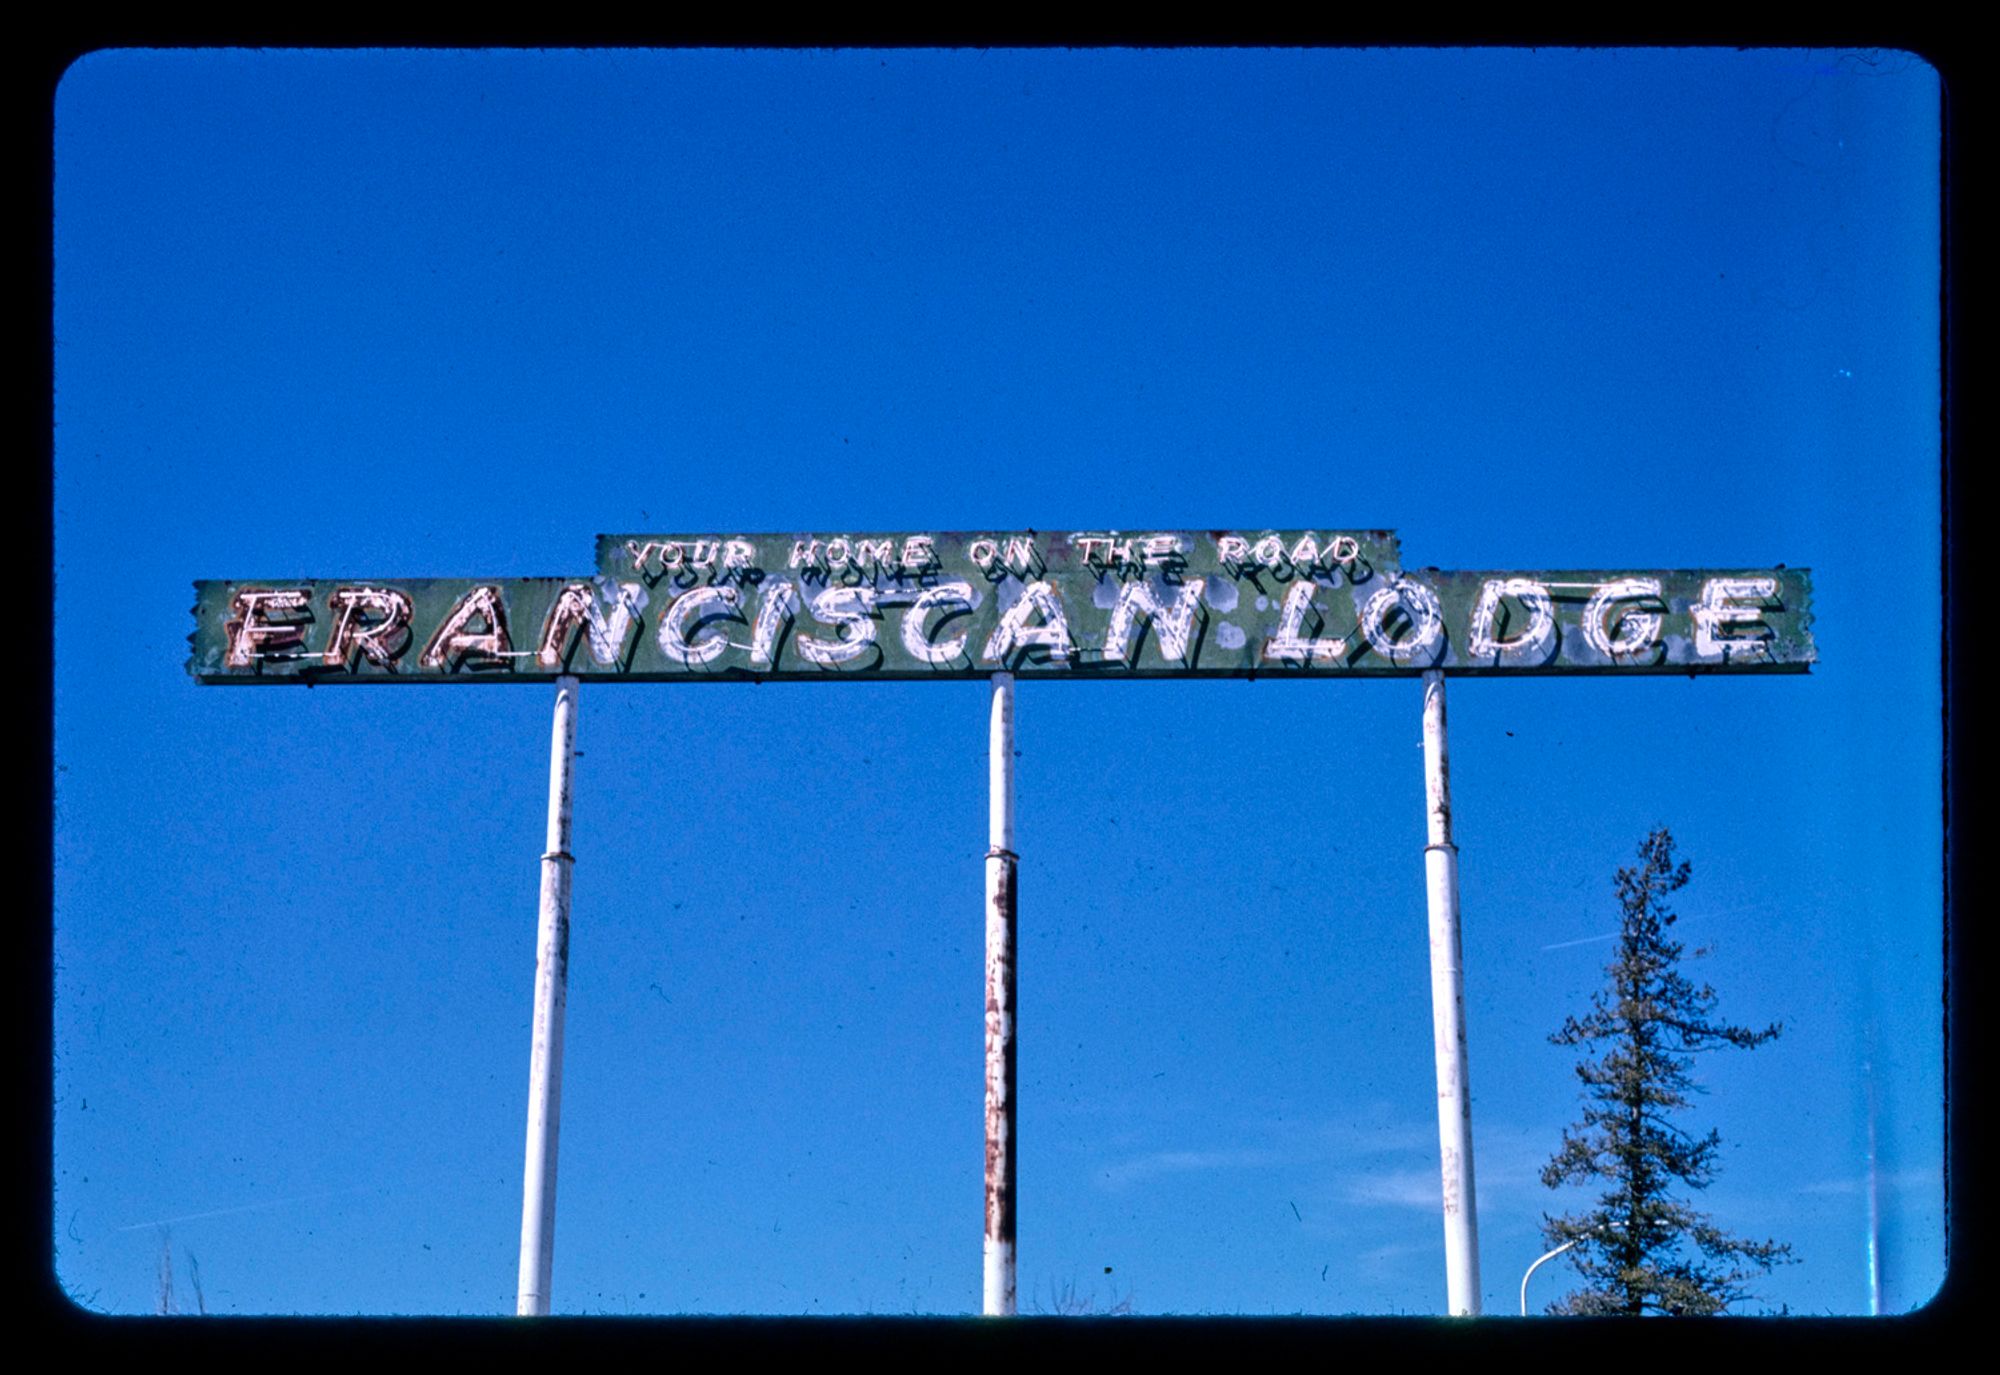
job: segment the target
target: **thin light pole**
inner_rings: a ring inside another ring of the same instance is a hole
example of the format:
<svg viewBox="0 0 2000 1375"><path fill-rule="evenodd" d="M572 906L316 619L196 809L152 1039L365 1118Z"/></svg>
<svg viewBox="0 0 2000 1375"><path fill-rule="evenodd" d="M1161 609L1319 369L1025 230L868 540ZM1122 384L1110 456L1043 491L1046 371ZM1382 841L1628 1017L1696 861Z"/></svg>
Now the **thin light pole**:
<svg viewBox="0 0 2000 1375"><path fill-rule="evenodd" d="M1452 836L1444 674L1436 669L1425 671L1423 731L1427 809L1427 844L1425 850L1434 1037L1449 1314L1477 1316L1481 1310L1475 1189L1464 1010L1457 851Z"/></svg>
<svg viewBox="0 0 2000 1375"><path fill-rule="evenodd" d="M1869 1054L1863 1065L1867 1108L1867 1255L1869 1310L1870 1316L1878 1316L1882 1312L1880 1194L1877 1149L1877 1092L1873 1066L1873 1022L1869 1026Z"/></svg>
<svg viewBox="0 0 2000 1375"><path fill-rule="evenodd" d="M535 994L517 1305L517 1316L544 1316L549 1312L554 1229L573 855L570 851L572 814L575 720L579 680L573 676L558 677L551 737L546 845L541 864Z"/></svg>
<svg viewBox="0 0 2000 1375"><path fill-rule="evenodd" d="M1541 1256L1529 1266L1522 1279L1520 1293L1520 1312L1523 1317L1528 1316L1526 1293L1529 1279L1537 1268L1549 1260L1575 1246L1583 1238L1577 1238L1566 1242Z"/></svg>
<svg viewBox="0 0 2000 1375"><path fill-rule="evenodd" d="M992 676L989 721L989 842L985 871L986 922L985 1003L985 1211L983 1257L983 1313L990 1317L1016 1314L1015 1207L1015 1118L1016 876L1018 857L1014 849L1014 678L1009 672Z"/></svg>

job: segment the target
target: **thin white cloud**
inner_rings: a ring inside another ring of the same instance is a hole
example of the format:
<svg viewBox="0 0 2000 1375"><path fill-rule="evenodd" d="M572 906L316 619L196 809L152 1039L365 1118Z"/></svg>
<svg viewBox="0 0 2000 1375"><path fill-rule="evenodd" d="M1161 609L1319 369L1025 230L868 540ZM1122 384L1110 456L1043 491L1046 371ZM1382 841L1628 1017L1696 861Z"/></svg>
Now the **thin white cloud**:
<svg viewBox="0 0 2000 1375"><path fill-rule="evenodd" d="M1441 1196L1441 1180L1436 1170L1424 1171L1405 1170L1351 1175L1345 1179L1341 1188L1342 1197L1349 1203L1367 1205L1428 1208L1438 1208Z"/></svg>
<svg viewBox="0 0 2000 1375"><path fill-rule="evenodd" d="M1317 1157L1323 1159L1346 1159L1356 1155L1400 1154L1436 1147L1437 1129L1434 1121L1415 1121L1381 1111L1368 1116L1325 1124L1311 1135Z"/></svg>
<svg viewBox="0 0 2000 1375"><path fill-rule="evenodd" d="M1556 1141L1548 1133L1497 1121L1482 1123L1475 1121L1477 1186L1482 1203L1495 1195L1525 1192L1537 1198L1553 1197L1541 1182L1541 1170L1550 1157Z"/></svg>
<svg viewBox="0 0 2000 1375"><path fill-rule="evenodd" d="M1353 1163L1359 1158L1405 1155L1436 1145L1436 1125L1409 1121L1387 1104L1377 1103L1352 1116L1318 1123L1276 1119L1237 1124L1247 1134L1264 1138L1265 1144L1217 1148L1156 1150L1126 1157L1097 1171L1098 1185L1115 1191L1160 1176L1211 1171Z"/></svg>
<svg viewBox="0 0 2000 1375"><path fill-rule="evenodd" d="M1097 1186L1114 1192L1170 1176L1286 1167L1310 1169L1312 1179L1298 1181L1300 1200L1317 1199L1323 1205L1434 1212L1440 1207L1442 1187L1436 1163L1435 1122L1414 1120L1380 1103L1361 1113L1326 1122L1267 1121L1252 1126L1267 1144L1216 1148L1155 1150L1118 1159L1095 1172ZM1479 1132L1479 1187L1483 1213L1489 1200L1542 1197L1539 1175L1548 1153L1531 1131L1495 1121Z"/></svg>
<svg viewBox="0 0 2000 1375"><path fill-rule="evenodd" d="M1941 1173L1935 1169L1913 1169L1893 1172L1885 1172L1878 1176L1879 1187L1894 1191L1935 1188L1941 1181ZM1812 1182L1798 1186L1793 1192L1808 1195L1851 1195L1861 1193L1866 1186L1867 1178L1864 1174L1850 1177Z"/></svg>
<svg viewBox="0 0 2000 1375"><path fill-rule="evenodd" d="M1544 945L1539 948L1543 951L1552 951L1616 939L1621 933L1613 930L1613 932Z"/></svg>
<svg viewBox="0 0 2000 1375"><path fill-rule="evenodd" d="M1764 910L1778 905L1774 899L1719 909L1704 909L1681 913L1682 918L1692 923L1696 921ZM1620 932L1612 932L1540 946L1541 951L1552 951L1616 939Z"/></svg>
<svg viewBox="0 0 2000 1375"><path fill-rule="evenodd" d="M1382 1245L1361 1253L1355 1258L1359 1268L1370 1269L1401 1260L1406 1257L1419 1254L1434 1255L1441 1250L1441 1244L1425 1242L1398 1242Z"/></svg>
<svg viewBox="0 0 2000 1375"><path fill-rule="evenodd" d="M1100 1173L1099 1181L1104 1187L1117 1190L1149 1178L1170 1174L1227 1169L1259 1168L1288 1163L1297 1158L1290 1153L1266 1148L1201 1151L1158 1151L1142 1155L1107 1168Z"/></svg>
<svg viewBox="0 0 2000 1375"><path fill-rule="evenodd" d="M365 1191L366 1186L357 1186L352 1188L329 1190L212 1210L157 1219L117 1227L111 1230L118 1232L146 1229L291 1205Z"/></svg>

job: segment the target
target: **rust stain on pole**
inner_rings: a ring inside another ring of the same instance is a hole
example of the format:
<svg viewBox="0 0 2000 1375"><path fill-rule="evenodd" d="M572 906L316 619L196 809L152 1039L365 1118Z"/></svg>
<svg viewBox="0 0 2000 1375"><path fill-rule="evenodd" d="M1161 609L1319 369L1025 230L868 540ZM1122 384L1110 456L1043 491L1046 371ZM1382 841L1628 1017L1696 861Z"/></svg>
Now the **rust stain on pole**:
<svg viewBox="0 0 2000 1375"><path fill-rule="evenodd" d="M982 1313L991 1316L1012 1316L1016 1311L1016 1055L1017 855L1014 849L1014 681L1011 674L997 674L992 678L989 717L989 842L985 863L986 910L985 915L986 988L985 1015L985 1214L982 1253Z"/></svg>
<svg viewBox="0 0 2000 1375"><path fill-rule="evenodd" d="M1475 1179L1466 1042L1457 848L1453 839L1444 673L1434 670L1424 674L1423 739L1427 808L1425 860L1440 1149L1442 1211L1445 1231L1448 1313L1476 1316L1481 1312Z"/></svg>
<svg viewBox="0 0 2000 1375"><path fill-rule="evenodd" d="M560 678L552 726L546 847L541 859L535 990L517 1304L517 1315L540 1316L549 1313L557 1178L573 858L570 848L573 814L576 704L579 684L575 677Z"/></svg>
<svg viewBox="0 0 2000 1375"><path fill-rule="evenodd" d="M1016 918L1015 888L1017 857L1008 851L989 854L995 875L989 900L989 927L996 925L1005 933L999 947L988 960L986 1000L986 1074L985 1237L1010 1249L1015 1241L1015 1145L1013 1127L1016 1075L1016 1052L1013 1025L1015 990L1014 934Z"/></svg>

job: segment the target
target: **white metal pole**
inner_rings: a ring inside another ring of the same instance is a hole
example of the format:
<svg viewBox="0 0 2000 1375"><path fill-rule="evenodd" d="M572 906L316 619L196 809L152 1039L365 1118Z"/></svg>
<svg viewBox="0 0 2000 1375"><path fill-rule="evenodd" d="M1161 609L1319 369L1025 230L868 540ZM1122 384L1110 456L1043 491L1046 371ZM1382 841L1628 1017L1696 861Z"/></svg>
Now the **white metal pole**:
<svg viewBox="0 0 2000 1375"><path fill-rule="evenodd" d="M1536 1269L1549 1260L1578 1244L1580 1238L1566 1242L1541 1256L1529 1266L1522 1279L1520 1293L1520 1312L1523 1317L1527 1317L1527 1291L1528 1281Z"/></svg>
<svg viewBox="0 0 2000 1375"><path fill-rule="evenodd" d="M989 847L986 858L985 1071L985 1214L983 1256L983 1314L1007 1317L1016 1313L1015 1212L1015 1116L1016 874L1018 859L1014 849L1014 678L1007 672L992 676L989 722Z"/></svg>
<svg viewBox="0 0 2000 1375"><path fill-rule="evenodd" d="M1424 673L1424 742L1428 838L1425 850L1435 1053L1449 1314L1477 1316L1481 1310L1475 1188L1464 1011L1457 852L1452 836L1444 674L1435 668Z"/></svg>
<svg viewBox="0 0 2000 1375"><path fill-rule="evenodd" d="M571 838L575 720L579 679L567 675L558 678L551 737L546 844L541 863L535 994L517 1305L517 1316L543 1316L549 1312L554 1229L571 890Z"/></svg>

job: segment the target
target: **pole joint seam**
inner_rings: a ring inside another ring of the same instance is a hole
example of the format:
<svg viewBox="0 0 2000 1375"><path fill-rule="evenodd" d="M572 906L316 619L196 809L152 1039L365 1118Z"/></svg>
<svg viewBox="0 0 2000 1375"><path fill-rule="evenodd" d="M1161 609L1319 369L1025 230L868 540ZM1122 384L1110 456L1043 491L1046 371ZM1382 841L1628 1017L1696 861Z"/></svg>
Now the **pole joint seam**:
<svg viewBox="0 0 2000 1375"><path fill-rule="evenodd" d="M990 846L986 854L986 859L1003 858L1017 863L1019 858L1018 854L1012 850L997 846Z"/></svg>
<svg viewBox="0 0 2000 1375"><path fill-rule="evenodd" d="M573 854L565 850L556 850L543 853L541 857L542 861L559 860L569 863L574 863L575 859Z"/></svg>
<svg viewBox="0 0 2000 1375"><path fill-rule="evenodd" d="M1426 852L1435 851L1445 851L1456 854L1458 848L1453 841L1426 844L1424 848Z"/></svg>

